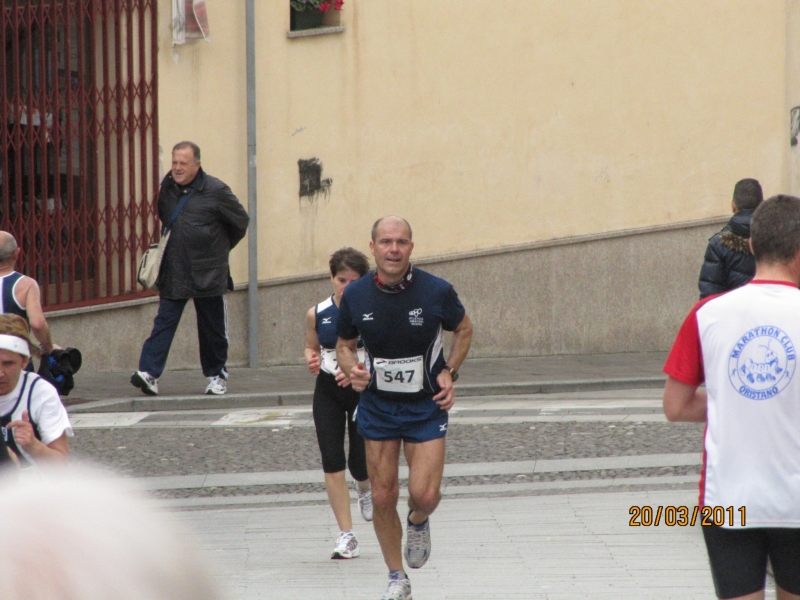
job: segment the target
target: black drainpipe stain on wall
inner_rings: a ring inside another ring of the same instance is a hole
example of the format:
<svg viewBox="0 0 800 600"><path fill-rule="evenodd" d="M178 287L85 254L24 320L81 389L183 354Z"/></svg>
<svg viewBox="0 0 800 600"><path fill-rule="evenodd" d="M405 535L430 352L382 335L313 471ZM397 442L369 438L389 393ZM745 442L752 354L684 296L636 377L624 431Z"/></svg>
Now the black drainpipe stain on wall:
<svg viewBox="0 0 800 600"><path fill-rule="evenodd" d="M332 183L332 178L322 179L322 165L318 158L298 159L299 175L299 194L300 198L306 197L313 202L318 196L321 193L327 196L329 194Z"/></svg>

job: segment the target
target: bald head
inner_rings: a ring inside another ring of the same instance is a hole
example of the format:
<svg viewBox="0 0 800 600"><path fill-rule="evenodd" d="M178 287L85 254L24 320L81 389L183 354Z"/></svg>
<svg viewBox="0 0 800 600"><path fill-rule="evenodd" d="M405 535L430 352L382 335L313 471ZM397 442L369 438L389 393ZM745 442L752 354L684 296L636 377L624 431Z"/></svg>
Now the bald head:
<svg viewBox="0 0 800 600"><path fill-rule="evenodd" d="M15 258L15 252L18 248L17 243L13 235L5 231L0 231L0 264L4 264L8 262L13 262Z"/></svg>
<svg viewBox="0 0 800 600"><path fill-rule="evenodd" d="M373 242L376 241L378 233L379 227L383 224L391 223L401 225L405 228L408 234L409 241L413 238L411 226L404 218L397 216L387 216L379 219L375 222L372 228L371 235Z"/></svg>

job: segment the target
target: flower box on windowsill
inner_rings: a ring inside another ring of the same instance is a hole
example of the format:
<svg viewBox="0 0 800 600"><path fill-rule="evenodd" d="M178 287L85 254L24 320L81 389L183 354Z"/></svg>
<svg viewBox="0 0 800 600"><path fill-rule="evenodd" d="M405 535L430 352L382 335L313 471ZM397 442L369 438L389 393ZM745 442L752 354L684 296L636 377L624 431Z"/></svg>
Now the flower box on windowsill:
<svg viewBox="0 0 800 600"><path fill-rule="evenodd" d="M322 27L324 23L325 13L317 9L309 8L299 11L291 7L290 31L300 31Z"/></svg>
<svg viewBox="0 0 800 600"><path fill-rule="evenodd" d="M345 0L290 0L290 30L286 33L289 38L313 36L344 32L344 27L341 23L341 13Z"/></svg>

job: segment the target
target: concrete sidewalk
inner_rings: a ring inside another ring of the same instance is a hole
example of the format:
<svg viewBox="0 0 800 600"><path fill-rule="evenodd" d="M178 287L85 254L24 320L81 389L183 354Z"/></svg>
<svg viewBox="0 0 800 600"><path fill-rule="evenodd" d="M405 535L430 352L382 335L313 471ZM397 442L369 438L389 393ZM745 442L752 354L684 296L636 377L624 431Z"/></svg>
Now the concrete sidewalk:
<svg viewBox="0 0 800 600"><path fill-rule="evenodd" d="M310 403L315 379L302 364L254 369L231 368L228 392L225 396L203 396L207 381L199 371L166 371L159 381L159 396L147 396L131 385L129 372L79 373L76 377L76 387L65 401L71 412L107 412L216 409L277 406ZM640 353L577 355L480 359L468 359L461 369L461 376L456 386L459 397L505 395L657 387L663 386L664 376L661 371L667 352L644 352Z"/></svg>
<svg viewBox="0 0 800 600"><path fill-rule="evenodd" d="M705 599L715 597L700 526L630 526L630 507L694 506L698 497L695 489L607 493L563 494L533 497L445 498L431 520L433 549L430 562L423 569L409 572L416 600L536 599L544 600L607 599ZM181 512L172 516L191 528L190 543L208 555L229 600L313 599L372 600L379 598L386 588L386 569L371 525L359 520L353 523L362 553L359 559L335 562L328 558L338 530L328 506L296 506ZM770 580L768 590L775 590Z"/></svg>

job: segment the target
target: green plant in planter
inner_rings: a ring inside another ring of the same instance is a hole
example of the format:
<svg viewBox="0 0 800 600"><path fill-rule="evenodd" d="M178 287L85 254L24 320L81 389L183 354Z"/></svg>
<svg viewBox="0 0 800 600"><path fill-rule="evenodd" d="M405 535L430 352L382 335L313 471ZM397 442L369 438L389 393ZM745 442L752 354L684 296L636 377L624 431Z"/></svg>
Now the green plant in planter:
<svg viewBox="0 0 800 600"><path fill-rule="evenodd" d="M296 11L301 12L307 10L317 10L321 12L326 12L332 8L335 10L341 10L344 3L344 0L290 0L291 7Z"/></svg>

